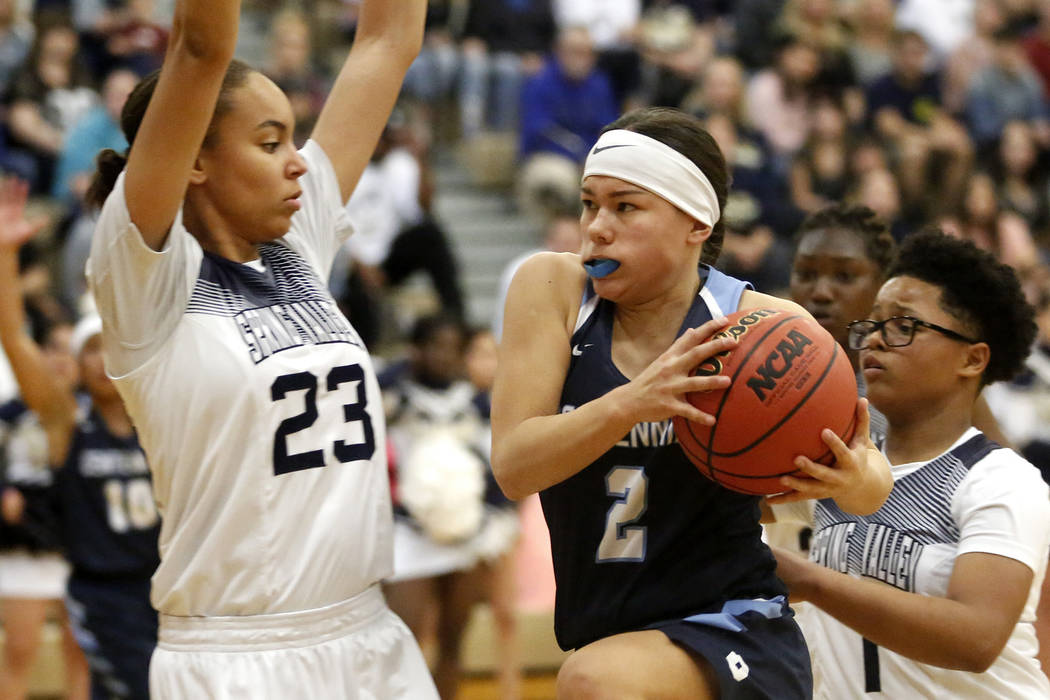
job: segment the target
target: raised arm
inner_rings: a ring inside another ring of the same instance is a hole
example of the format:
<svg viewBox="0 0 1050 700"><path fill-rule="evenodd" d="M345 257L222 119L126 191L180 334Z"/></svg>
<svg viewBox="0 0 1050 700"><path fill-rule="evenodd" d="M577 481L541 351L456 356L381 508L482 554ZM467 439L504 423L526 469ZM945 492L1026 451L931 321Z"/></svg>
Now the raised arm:
<svg viewBox="0 0 1050 700"><path fill-rule="evenodd" d="M12 179L5 179L0 184L0 341L18 383L23 400L29 408L36 413L48 435L49 453L53 464L64 456L75 420L76 403L72 388L65 385L51 372L40 348L28 334L18 273L18 249L44 225L42 221L27 221L23 215L28 188L26 184Z"/></svg>
<svg viewBox="0 0 1050 700"><path fill-rule="evenodd" d="M225 73L233 55L236 42L240 0L177 0L167 51L158 81L129 154L125 184L129 213L147 245L156 250L161 249L185 195L191 172L211 120Z"/></svg>
<svg viewBox="0 0 1050 700"><path fill-rule="evenodd" d="M693 420L711 419L683 399L686 392L724 388L729 380L723 377L691 377L687 374L709 356L730 348L734 342L726 338L700 344L720 326L714 321L685 333L641 374L628 383L566 413L561 413L559 403L571 355L570 340L582 290L579 257L568 254L544 253L529 259L519 268L508 293L493 396L492 423L492 461L495 477L509 498L518 499L556 484L580 471L625 436L636 422L666 420L679 413Z"/></svg>
<svg viewBox="0 0 1050 700"><path fill-rule="evenodd" d="M405 73L421 48L426 7L426 0L364 0L353 45L320 114L311 136L324 149L335 169L344 201L349 198L372 154L397 98Z"/></svg>

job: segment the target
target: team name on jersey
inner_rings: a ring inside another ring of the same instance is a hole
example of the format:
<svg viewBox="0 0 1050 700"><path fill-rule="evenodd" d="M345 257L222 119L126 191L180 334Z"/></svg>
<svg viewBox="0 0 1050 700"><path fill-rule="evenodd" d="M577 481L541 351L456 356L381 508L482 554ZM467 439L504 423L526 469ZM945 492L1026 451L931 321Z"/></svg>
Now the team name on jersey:
<svg viewBox="0 0 1050 700"><path fill-rule="evenodd" d="M131 476L148 474L149 469L144 455L141 451L116 448L87 448L80 454L78 465L79 471L84 477L101 478L117 476Z"/></svg>
<svg viewBox="0 0 1050 700"><path fill-rule="evenodd" d="M922 544L907 534L882 524L869 523L863 532L863 541L860 550L860 573L865 577L875 579L904 590L914 590L915 574L923 548ZM815 535L811 544L810 559L826 567L845 573L850 573L850 544L858 544L856 539L851 539L857 528L857 522L844 522L825 528Z"/></svg>
<svg viewBox="0 0 1050 700"><path fill-rule="evenodd" d="M646 447L658 447L677 443L677 439L673 428L673 424L671 420L656 422L647 422L635 424L627 435L615 445L619 447L627 447L631 448Z"/></svg>
<svg viewBox="0 0 1050 700"><path fill-rule="evenodd" d="M855 529L857 524L853 522L837 524L819 531L813 536L810 547L810 559L828 568L844 573L848 572L848 565L849 537Z"/></svg>
<svg viewBox="0 0 1050 700"><path fill-rule="evenodd" d="M923 545L905 533L880 524L870 524L866 534L863 549L864 575L884 582L904 590L913 590L914 575L918 564Z"/></svg>
<svg viewBox="0 0 1050 700"><path fill-rule="evenodd" d="M269 306L243 310L235 315L235 319L244 340L248 346L252 360L257 364L277 352L300 346L337 342L348 343L363 347L356 333L345 318L335 310L331 302L323 300L309 300L299 302L276 304Z"/></svg>

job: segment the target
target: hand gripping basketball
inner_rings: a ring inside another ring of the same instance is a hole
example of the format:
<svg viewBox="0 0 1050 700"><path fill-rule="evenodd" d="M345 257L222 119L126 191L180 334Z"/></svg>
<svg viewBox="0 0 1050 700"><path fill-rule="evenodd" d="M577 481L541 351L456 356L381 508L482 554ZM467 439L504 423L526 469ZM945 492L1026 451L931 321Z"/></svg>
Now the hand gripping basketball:
<svg viewBox="0 0 1050 700"><path fill-rule="evenodd" d="M790 489L780 479L787 475L804 476L795 460L800 456L820 465L831 465L836 456L821 435L825 427L848 444L856 426L857 385L847 354L815 320L805 315L777 309L754 309L730 314L728 325L718 333L736 339L736 349L708 358L693 371L698 376L727 375L732 382L726 390L687 394L690 404L716 418L713 426L678 416L673 421L680 446L702 474L735 491L752 494L780 493Z"/></svg>

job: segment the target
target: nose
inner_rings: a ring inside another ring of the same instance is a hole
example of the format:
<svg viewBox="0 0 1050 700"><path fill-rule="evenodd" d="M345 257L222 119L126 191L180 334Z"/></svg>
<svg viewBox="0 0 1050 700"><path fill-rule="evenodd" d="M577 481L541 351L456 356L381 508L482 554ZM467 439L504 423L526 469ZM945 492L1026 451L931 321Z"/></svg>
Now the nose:
<svg viewBox="0 0 1050 700"><path fill-rule="evenodd" d="M300 177L306 173L308 169L306 162L302 155L297 151L295 151L288 164L287 170L289 178L294 179Z"/></svg>
<svg viewBox="0 0 1050 700"><path fill-rule="evenodd" d="M867 335L864 339L862 350L872 350L876 349L885 351L886 347L882 334L882 328L878 328Z"/></svg>
<svg viewBox="0 0 1050 700"><path fill-rule="evenodd" d="M608 243L612 241L612 234L610 216L604 208L599 207L589 221L584 220L584 227L586 235L588 239L595 242Z"/></svg>
<svg viewBox="0 0 1050 700"><path fill-rule="evenodd" d="M818 276L813 287L812 296L814 300L825 302L829 302L834 299L833 288L832 284L828 277L824 276Z"/></svg>

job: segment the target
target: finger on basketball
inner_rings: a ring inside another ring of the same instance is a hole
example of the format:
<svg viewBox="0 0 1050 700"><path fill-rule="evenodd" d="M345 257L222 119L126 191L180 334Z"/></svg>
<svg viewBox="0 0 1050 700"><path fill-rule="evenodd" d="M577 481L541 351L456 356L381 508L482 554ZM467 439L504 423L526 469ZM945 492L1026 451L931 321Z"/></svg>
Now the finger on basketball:
<svg viewBox="0 0 1050 700"><path fill-rule="evenodd" d="M870 438L870 419L869 402L865 397L858 399L856 415L856 428L851 442L851 446L866 445Z"/></svg>
<svg viewBox="0 0 1050 700"><path fill-rule="evenodd" d="M715 417L705 412L701 411L687 401L680 401L677 413L681 417L694 422L709 426L714 425L716 421Z"/></svg>
<svg viewBox="0 0 1050 700"><path fill-rule="evenodd" d="M850 447L846 445L836 433L828 428L822 430L820 435L822 440L831 450L837 462L850 453Z"/></svg>
<svg viewBox="0 0 1050 700"><path fill-rule="evenodd" d="M771 495L766 497L766 502L771 505L779 505L798 502L812 499L809 495L792 489L779 494Z"/></svg>
<svg viewBox="0 0 1050 700"><path fill-rule="evenodd" d="M683 393L702 392L723 390L730 386L731 382L731 378L721 375L707 376L694 375L685 378L683 386Z"/></svg>
<svg viewBox="0 0 1050 700"><path fill-rule="evenodd" d="M800 457L795 460L794 464L799 471L809 475L812 479L824 482L838 483L842 481L840 470L835 468L820 464L804 457ZM781 482L788 483L784 480L794 478L789 476L784 476Z"/></svg>
<svg viewBox="0 0 1050 700"><path fill-rule="evenodd" d="M681 357L680 362L684 367L691 371L713 356L730 351L738 345L737 341L731 338L725 337L720 337L713 339L707 340L683 353Z"/></svg>
<svg viewBox="0 0 1050 700"><path fill-rule="evenodd" d="M785 487L785 491L801 495L793 500L815 499L824 497L828 494L829 489L826 483L820 480L808 477L792 476L785 476L780 479L781 484Z"/></svg>
<svg viewBox="0 0 1050 700"><path fill-rule="evenodd" d="M721 316L708 321L695 329L700 338L705 339L728 325L728 318L724 316Z"/></svg>

